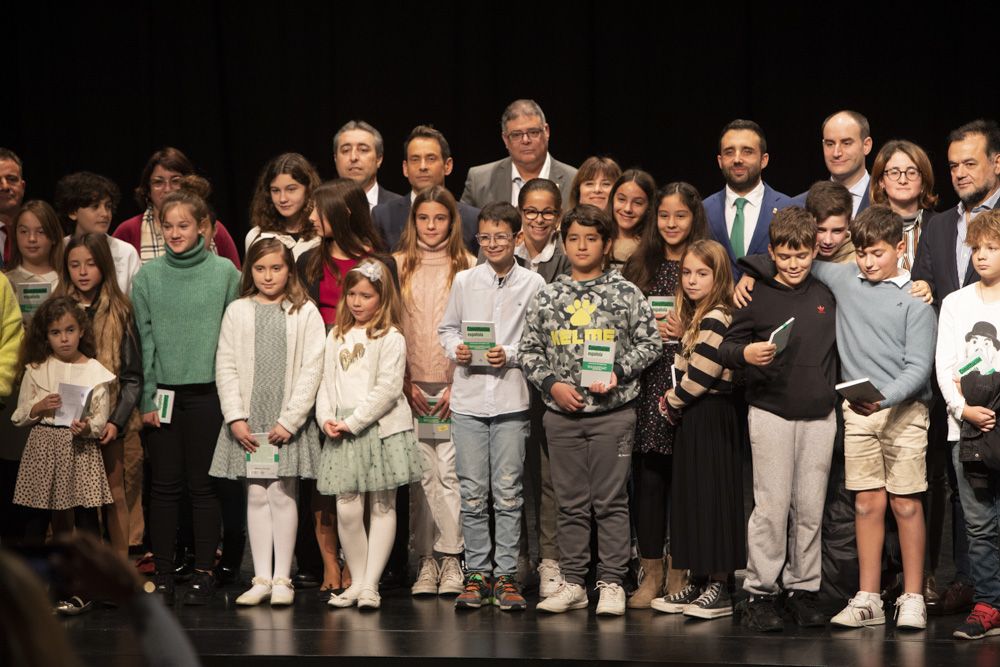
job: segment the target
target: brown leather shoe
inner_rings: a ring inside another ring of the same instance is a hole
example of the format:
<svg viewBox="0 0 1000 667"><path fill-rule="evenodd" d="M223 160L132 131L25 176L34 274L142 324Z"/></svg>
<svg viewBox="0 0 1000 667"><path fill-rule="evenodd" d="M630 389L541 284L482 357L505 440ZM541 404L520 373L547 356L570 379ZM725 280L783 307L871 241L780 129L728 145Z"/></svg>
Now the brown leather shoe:
<svg viewBox="0 0 1000 667"><path fill-rule="evenodd" d="M922 593L928 613L937 613L935 610L939 609L943 603L940 595L937 590L936 581L934 576L929 574L925 574Z"/></svg>
<svg viewBox="0 0 1000 667"><path fill-rule="evenodd" d="M942 596L941 611L942 614L954 614L958 613L967 614L971 611L973 604L974 592L974 588L970 585L957 582L953 582L944 592Z"/></svg>

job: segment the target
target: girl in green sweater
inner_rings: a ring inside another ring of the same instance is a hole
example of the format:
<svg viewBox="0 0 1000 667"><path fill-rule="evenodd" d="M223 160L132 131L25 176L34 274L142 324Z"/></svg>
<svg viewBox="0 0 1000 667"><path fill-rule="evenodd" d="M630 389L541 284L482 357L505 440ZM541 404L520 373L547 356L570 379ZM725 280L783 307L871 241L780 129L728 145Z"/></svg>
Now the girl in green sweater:
<svg viewBox="0 0 1000 667"><path fill-rule="evenodd" d="M147 432L147 448L152 475L150 502L150 533L156 568L156 588L171 604L175 593L172 572L178 511L186 480L192 508L195 555L195 577L183 600L189 604L205 604L211 597L214 587L212 567L219 535L219 507L214 487L208 472L223 419L215 383L215 354L224 310L238 295L240 275L231 262L206 251L206 235L211 234L212 216L204 198L208 193L208 182L196 176L185 176L180 189L164 198L160 219L167 253L145 264L134 279L132 297L143 353L144 385L140 406ZM171 406L160 409L158 394L167 398Z"/></svg>

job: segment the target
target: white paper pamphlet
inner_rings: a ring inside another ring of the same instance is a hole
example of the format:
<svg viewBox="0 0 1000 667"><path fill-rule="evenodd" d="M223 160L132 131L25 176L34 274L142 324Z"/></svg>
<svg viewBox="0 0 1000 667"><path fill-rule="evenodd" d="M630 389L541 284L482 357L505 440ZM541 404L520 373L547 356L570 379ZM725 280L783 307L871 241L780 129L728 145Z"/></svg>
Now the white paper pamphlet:
<svg viewBox="0 0 1000 667"><path fill-rule="evenodd" d="M61 401L61 406L56 410L54 424L56 426L70 427L73 421L81 419L89 403L92 387L83 386L59 382L58 391Z"/></svg>

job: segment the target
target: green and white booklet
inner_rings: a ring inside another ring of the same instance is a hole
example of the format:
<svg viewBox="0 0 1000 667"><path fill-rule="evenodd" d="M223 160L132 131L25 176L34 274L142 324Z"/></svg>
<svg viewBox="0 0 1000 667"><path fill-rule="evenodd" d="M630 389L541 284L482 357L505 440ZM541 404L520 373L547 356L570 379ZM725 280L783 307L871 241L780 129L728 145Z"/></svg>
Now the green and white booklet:
<svg viewBox="0 0 1000 667"><path fill-rule="evenodd" d="M596 382L604 383L606 385L610 383L615 359L615 341L585 341L583 356L581 363L580 386L587 387Z"/></svg>
<svg viewBox="0 0 1000 667"><path fill-rule="evenodd" d="M451 439L450 429L451 423L451 419L443 419L436 415L425 415L417 417L417 436L419 440L446 441ZM429 396L425 395L428 405L433 411L440 398L440 393L436 396Z"/></svg>
<svg viewBox="0 0 1000 667"><path fill-rule="evenodd" d="M768 343L776 345L775 355L780 354L785 348L789 341L795 318L791 317L784 323L774 330L769 336Z"/></svg>
<svg viewBox="0 0 1000 667"><path fill-rule="evenodd" d="M495 326L493 322L462 321L462 336L464 344L470 348L472 355L471 366L490 366L486 358L486 352L496 346Z"/></svg>
<svg viewBox="0 0 1000 667"><path fill-rule="evenodd" d="M273 479L278 478L279 448L268 443L268 433L253 433L251 435L259 446L255 452L245 452L246 468L246 479Z"/></svg>
<svg viewBox="0 0 1000 667"><path fill-rule="evenodd" d="M671 294L666 296L648 296L648 302L654 315L659 318L661 316L665 317L670 311L674 310L676 302L676 297ZM668 339L665 343L675 344L679 341L675 339Z"/></svg>
<svg viewBox="0 0 1000 667"><path fill-rule="evenodd" d="M16 295L25 325L29 321L32 315L38 308L51 294L52 288L50 284L46 282L15 283Z"/></svg>

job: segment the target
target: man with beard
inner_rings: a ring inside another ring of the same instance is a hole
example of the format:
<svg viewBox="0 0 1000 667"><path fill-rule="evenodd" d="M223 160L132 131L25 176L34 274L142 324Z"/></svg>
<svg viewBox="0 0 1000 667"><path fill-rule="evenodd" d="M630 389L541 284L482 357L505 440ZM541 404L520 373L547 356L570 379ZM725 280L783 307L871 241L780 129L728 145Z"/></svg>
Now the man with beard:
<svg viewBox="0 0 1000 667"><path fill-rule="evenodd" d="M23 178L21 159L12 151L5 148L0 148L0 249L2 249L2 261L0 265L5 265L10 259L10 250L15 241L14 236L13 222L20 208L25 191L25 182Z"/></svg>
<svg viewBox="0 0 1000 667"><path fill-rule="evenodd" d="M981 212L995 208L1000 198L1000 128L995 121L979 119L968 123L949 134L948 161L953 187L960 200L956 206L930 218L920 239L912 273L914 289L931 290L935 304L940 304L947 295L979 279L970 261L972 249L965 244L967 223Z"/></svg>
<svg viewBox="0 0 1000 667"><path fill-rule="evenodd" d="M760 126L753 121L738 119L727 124L720 133L718 163L726 183L725 188L705 199L704 206L712 236L727 249L735 280L739 279L743 273L736 263L741 256L767 253L770 221L775 213L791 203L785 194L775 191L762 181L761 173L768 163L766 140Z"/></svg>

